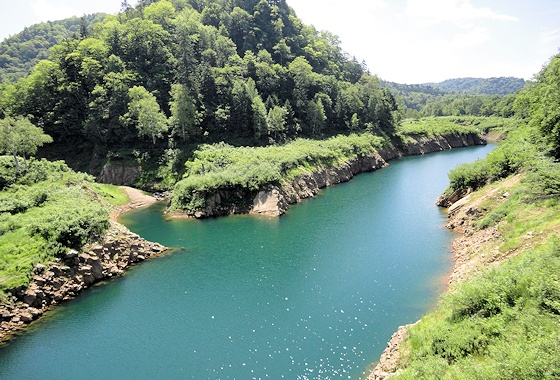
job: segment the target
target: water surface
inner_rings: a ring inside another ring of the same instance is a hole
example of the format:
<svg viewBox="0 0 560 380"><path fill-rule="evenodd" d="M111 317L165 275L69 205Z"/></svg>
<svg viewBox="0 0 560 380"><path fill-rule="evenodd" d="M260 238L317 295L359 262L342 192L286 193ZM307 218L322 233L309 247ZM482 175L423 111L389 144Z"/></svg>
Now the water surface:
<svg viewBox="0 0 560 380"><path fill-rule="evenodd" d="M77 299L63 305L6 345L0 347L0 379L252 379L319 379L360 378L370 363L378 359L389 338L399 325L414 322L433 306L444 287L445 277L452 267L449 245L454 235L444 228L445 217L433 202L448 184L447 172L457 164L484 156L492 146L467 148L392 161L389 167L373 173L359 175L350 182L326 189L316 198L291 207L288 214L278 219L244 216L199 221L163 219L161 204L127 214L122 220L129 228L147 239L181 249L171 254L148 261L132 269L125 276L87 291Z"/></svg>

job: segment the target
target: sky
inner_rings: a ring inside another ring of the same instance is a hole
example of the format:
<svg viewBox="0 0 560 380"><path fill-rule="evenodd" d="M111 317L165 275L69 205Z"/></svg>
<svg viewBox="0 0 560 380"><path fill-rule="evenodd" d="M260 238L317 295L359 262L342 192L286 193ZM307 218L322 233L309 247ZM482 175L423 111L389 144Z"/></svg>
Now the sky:
<svg viewBox="0 0 560 380"><path fill-rule="evenodd" d="M552 56L560 52L560 0L286 0L304 23L313 25L319 30L326 30L338 36L343 50L360 61L365 61L371 73L385 80L411 84L415 83L438 82L451 78L466 77L491 77L510 76L531 79ZM38 22L97 12L114 13L119 12L121 0L0 0L0 40L17 33L25 27ZM132 5L137 1L129 0Z"/></svg>

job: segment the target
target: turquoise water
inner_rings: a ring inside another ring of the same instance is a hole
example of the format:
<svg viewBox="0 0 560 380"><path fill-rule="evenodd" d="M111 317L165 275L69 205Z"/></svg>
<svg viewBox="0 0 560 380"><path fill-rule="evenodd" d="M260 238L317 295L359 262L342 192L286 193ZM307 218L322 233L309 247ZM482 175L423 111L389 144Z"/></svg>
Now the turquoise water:
<svg viewBox="0 0 560 380"><path fill-rule="evenodd" d="M0 347L0 379L312 379L359 379L372 361L378 359L389 338L399 325L414 322L433 306L445 285L445 277L452 267L449 248L453 235L444 228L445 216L433 203L447 184L447 172L457 164L484 156L492 146L468 148L392 161L389 167L373 173L359 175L350 182L326 189L316 198L291 207L288 214L278 219L244 216L205 220L164 220L161 204L127 214L122 220L131 230L150 240L181 249L171 254L148 261L132 269L125 276L87 291L77 299L63 305L6 345Z"/></svg>

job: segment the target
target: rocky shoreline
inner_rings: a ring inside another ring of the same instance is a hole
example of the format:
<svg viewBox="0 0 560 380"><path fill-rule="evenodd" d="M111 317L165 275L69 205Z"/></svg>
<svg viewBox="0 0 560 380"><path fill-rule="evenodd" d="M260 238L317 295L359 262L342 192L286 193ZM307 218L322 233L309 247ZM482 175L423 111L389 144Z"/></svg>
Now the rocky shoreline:
<svg viewBox="0 0 560 380"><path fill-rule="evenodd" d="M356 175L360 173L375 171L388 165L388 161L399 157L424 154L456 148L487 144L485 140L475 133L463 134L456 133L445 136L430 137L422 137L401 147L389 146L382 149L353 159L338 166L318 170L314 172L302 174L291 181L278 185L271 185L266 189L259 191L251 191L243 189L229 190L223 188L207 198L206 203L204 207L188 214L172 214L171 217L187 217L204 218L222 216L233 214L252 214L276 217L285 213L290 205L314 196L323 188L351 180Z"/></svg>
<svg viewBox="0 0 560 380"><path fill-rule="evenodd" d="M169 249L159 244L147 241L130 231L122 225L112 220L108 231L100 242L85 247L83 251L69 250L65 257L57 259L44 265L38 263L33 270L33 277L28 287L13 289L12 296L0 303L0 342L8 340L15 333L40 317L52 307L64 301L75 297L84 290L99 282L122 275L127 268L146 259L163 253ZM130 205L120 209L119 211L127 210L139 204L133 199ZM118 214L116 213L111 216L115 219Z"/></svg>

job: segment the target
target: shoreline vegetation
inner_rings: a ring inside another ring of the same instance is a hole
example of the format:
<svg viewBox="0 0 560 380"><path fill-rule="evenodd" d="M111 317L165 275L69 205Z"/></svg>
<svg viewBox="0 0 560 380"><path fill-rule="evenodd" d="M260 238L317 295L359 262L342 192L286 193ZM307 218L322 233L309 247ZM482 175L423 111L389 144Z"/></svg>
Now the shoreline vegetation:
<svg viewBox="0 0 560 380"><path fill-rule="evenodd" d="M285 145L264 147L235 147L225 144L204 145L193 153L193 158L185 163L186 170L182 180L177 183L171 196L168 213L169 217L189 217L202 218L244 213L278 216L286 212L288 205L316 194L320 188L350 180L355 174L378 169L386 165L388 160L405 155L416 155L448 149L485 143L480 135L493 128L502 128L504 121L499 118L490 123L483 118L443 118L439 120L431 118L425 120L411 120L404 123L398 128L394 138L382 138L371 133L353 134L346 136L338 136L323 140L298 139ZM481 121L489 124L481 126Z"/></svg>
<svg viewBox="0 0 560 380"><path fill-rule="evenodd" d="M169 249L157 243L150 242L131 232L117 221L118 216L125 212L153 204L157 199L138 190L128 187L119 187L88 182L88 178L84 178L80 185L91 193L84 198L99 206L107 219L110 210L110 217L104 230L96 231L96 235L90 236L85 244L78 248L67 248L64 253L51 256L44 255L42 259L31 259L31 271L18 270L26 278L19 279L19 285L11 288L3 288L4 293L0 302L0 342L8 341L13 335L39 318L46 312L62 302L76 297L84 290L98 283L123 274L128 267L152 257L163 254ZM54 217L61 217L64 213L57 213Z"/></svg>

